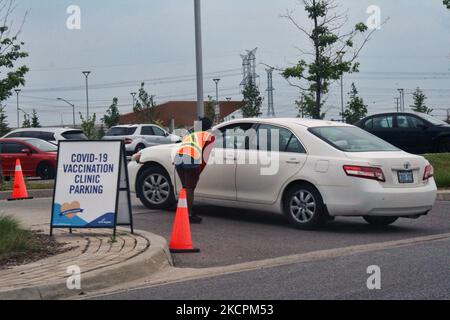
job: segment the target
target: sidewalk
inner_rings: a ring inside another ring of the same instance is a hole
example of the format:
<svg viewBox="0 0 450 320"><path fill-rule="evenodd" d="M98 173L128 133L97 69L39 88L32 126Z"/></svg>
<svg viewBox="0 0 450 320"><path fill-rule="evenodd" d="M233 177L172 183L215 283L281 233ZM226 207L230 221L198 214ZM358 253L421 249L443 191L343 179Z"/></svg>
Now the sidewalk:
<svg viewBox="0 0 450 320"><path fill-rule="evenodd" d="M156 235L141 231L131 234L129 229L119 228L117 234L116 242L111 242L112 230L74 230L73 235L67 230L56 229L54 233L55 239L66 247L72 249L67 252L37 262L0 271L0 299L59 299L72 297L142 279L173 264L167 246L166 240ZM14 207L14 203L0 202L0 213L12 216L20 220L24 227L48 233L49 227L50 212L49 208L33 205L33 199L27 202L27 212L20 212ZM81 290L68 290L66 283L69 276L68 269L72 266L78 266L81 271Z"/></svg>

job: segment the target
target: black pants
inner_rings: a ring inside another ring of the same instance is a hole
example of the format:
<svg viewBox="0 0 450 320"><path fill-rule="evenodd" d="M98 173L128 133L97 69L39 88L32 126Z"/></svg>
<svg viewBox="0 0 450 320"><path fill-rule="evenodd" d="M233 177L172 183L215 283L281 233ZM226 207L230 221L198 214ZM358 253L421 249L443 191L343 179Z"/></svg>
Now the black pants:
<svg viewBox="0 0 450 320"><path fill-rule="evenodd" d="M183 187L186 191L187 196L188 210L190 216L195 216L195 213L193 211L194 195L200 176L200 166L196 167L185 167L181 165L176 167L176 169Z"/></svg>

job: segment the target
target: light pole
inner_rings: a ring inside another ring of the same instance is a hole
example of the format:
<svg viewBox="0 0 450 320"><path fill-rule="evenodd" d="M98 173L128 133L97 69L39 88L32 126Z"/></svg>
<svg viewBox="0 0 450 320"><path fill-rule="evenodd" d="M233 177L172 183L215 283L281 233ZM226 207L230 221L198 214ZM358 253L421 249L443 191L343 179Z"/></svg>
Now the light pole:
<svg viewBox="0 0 450 320"><path fill-rule="evenodd" d="M62 98L57 98L57 100L62 101L66 103L72 107L73 113L73 123L74 129L76 125L75 114L75 105L66 100Z"/></svg>
<svg viewBox="0 0 450 320"><path fill-rule="evenodd" d="M82 73L84 74L86 81L86 98L87 114L87 122L89 119L90 114L89 111L89 101L88 84L88 78L91 72L92 71L83 71Z"/></svg>
<svg viewBox="0 0 450 320"><path fill-rule="evenodd" d="M196 53L196 63L197 85L197 115L199 119L204 117L204 99L203 76L203 70L202 47L202 40L201 17L201 4L200 0L194 0L195 20L195 31Z"/></svg>
<svg viewBox="0 0 450 320"><path fill-rule="evenodd" d="M342 73L340 78L341 86L341 104L342 120L343 124L345 122L344 113L344 97L343 80L343 73ZM338 54L340 61L340 63L342 63L342 59L345 53L344 51L340 51L336 53Z"/></svg>
<svg viewBox="0 0 450 320"><path fill-rule="evenodd" d="M220 110L219 93L219 82L222 80L218 78L212 80L216 83L216 100L215 111L216 123L219 123L220 121Z"/></svg>
<svg viewBox="0 0 450 320"><path fill-rule="evenodd" d="M404 105L405 107L404 100L404 89L398 89L398 91L400 94L400 101L401 111L404 112Z"/></svg>
<svg viewBox="0 0 450 320"><path fill-rule="evenodd" d="M15 89L15 90L17 97L17 127L19 130L20 126L20 121L19 116L20 118L19 111L20 110L19 103L19 95L21 91L21 89Z"/></svg>
<svg viewBox="0 0 450 320"><path fill-rule="evenodd" d="M132 92L130 93L133 99L133 110L134 112L135 104L135 97L137 93L136 92Z"/></svg>

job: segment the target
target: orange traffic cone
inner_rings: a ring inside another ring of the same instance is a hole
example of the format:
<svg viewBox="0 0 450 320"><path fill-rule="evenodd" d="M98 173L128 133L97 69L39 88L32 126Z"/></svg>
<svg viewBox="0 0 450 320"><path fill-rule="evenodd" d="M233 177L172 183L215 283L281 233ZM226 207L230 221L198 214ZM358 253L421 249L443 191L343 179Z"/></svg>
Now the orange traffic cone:
<svg viewBox="0 0 450 320"><path fill-rule="evenodd" d="M20 159L17 159L16 162L15 173L14 184L14 188L12 198L8 199L8 201L24 200L31 199L33 197L29 197L24 178L21 165Z"/></svg>
<svg viewBox="0 0 450 320"><path fill-rule="evenodd" d="M173 253L193 253L200 252L200 250L193 247L189 218L188 208L187 201L186 190L182 189L180 194L172 236L170 244L170 251Z"/></svg>

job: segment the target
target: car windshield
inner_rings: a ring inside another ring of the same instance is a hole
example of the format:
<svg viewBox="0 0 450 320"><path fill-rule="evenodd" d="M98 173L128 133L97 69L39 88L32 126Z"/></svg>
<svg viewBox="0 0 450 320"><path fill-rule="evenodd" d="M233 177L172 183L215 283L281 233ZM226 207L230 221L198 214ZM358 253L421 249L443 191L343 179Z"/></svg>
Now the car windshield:
<svg viewBox="0 0 450 320"><path fill-rule="evenodd" d="M434 125L437 126L447 126L449 125L445 122L427 114L415 114L422 118Z"/></svg>
<svg viewBox="0 0 450 320"><path fill-rule="evenodd" d="M88 140L87 136L85 135L83 131L75 130L73 131L68 131L63 133L62 135L65 139L70 140Z"/></svg>
<svg viewBox="0 0 450 320"><path fill-rule="evenodd" d="M24 141L38 149L44 152L57 152L58 149L56 145L53 144L43 140L35 139L27 139L29 140L24 140Z"/></svg>
<svg viewBox="0 0 450 320"><path fill-rule="evenodd" d="M387 151L399 151L399 149L379 138L359 128L353 127L318 127L316 128L311 128L308 130L329 144L342 151L349 152L364 152Z"/></svg>
<svg viewBox="0 0 450 320"><path fill-rule="evenodd" d="M106 136L123 136L132 135L136 132L137 128L138 127L113 127L115 128L111 128L106 134Z"/></svg>

